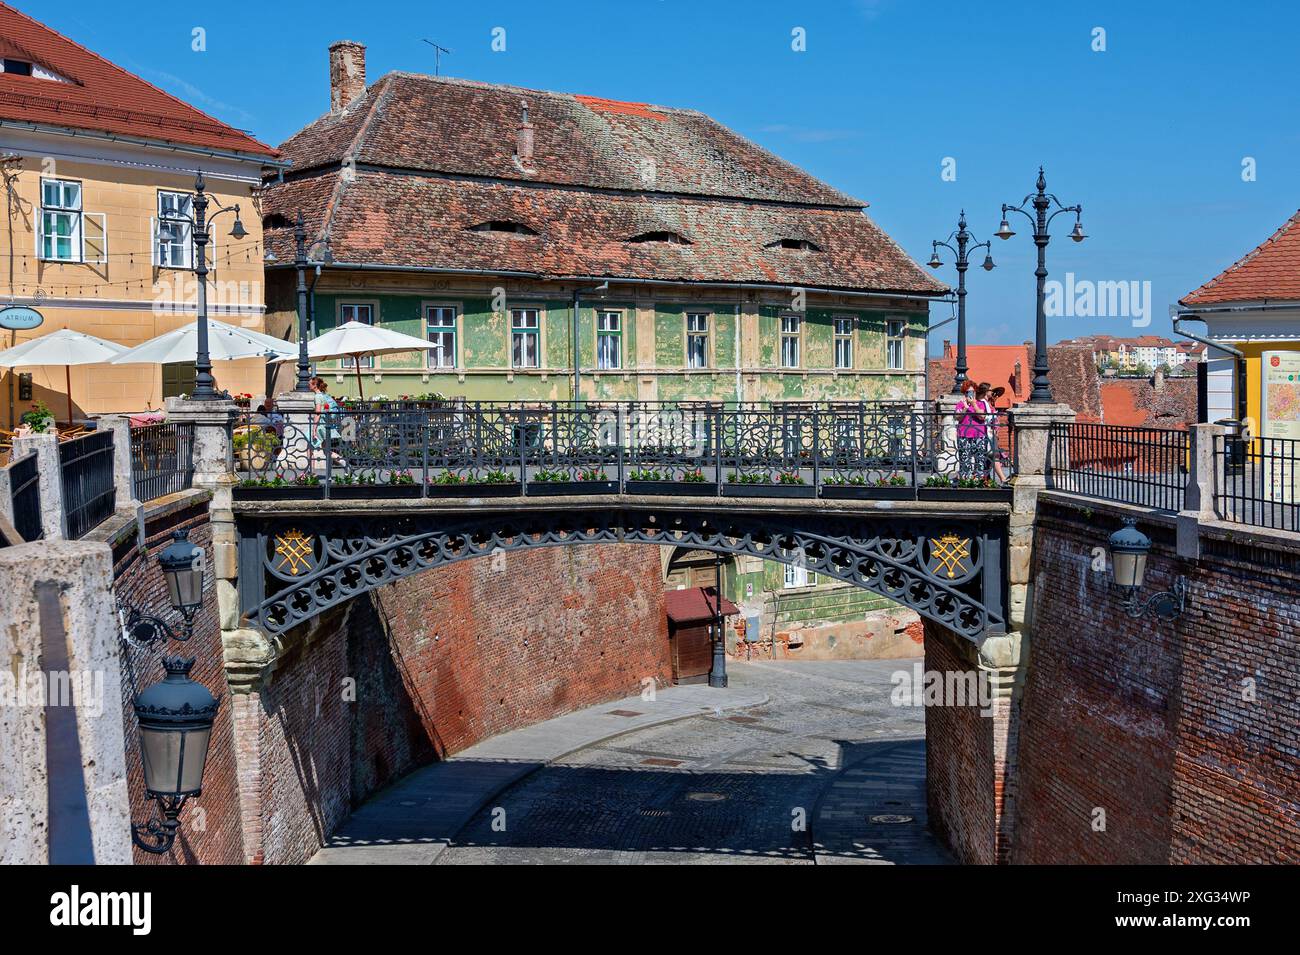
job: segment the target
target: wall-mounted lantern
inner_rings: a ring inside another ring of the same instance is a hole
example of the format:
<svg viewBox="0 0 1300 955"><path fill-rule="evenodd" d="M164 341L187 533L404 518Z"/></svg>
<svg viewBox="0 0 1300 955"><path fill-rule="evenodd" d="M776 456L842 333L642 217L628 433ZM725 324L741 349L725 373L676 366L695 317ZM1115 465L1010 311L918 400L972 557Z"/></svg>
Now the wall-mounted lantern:
<svg viewBox="0 0 1300 955"><path fill-rule="evenodd" d="M188 677L195 658L167 656L162 660L167 676L140 693L133 702L138 721L146 797L156 802L156 814L146 824L132 824L132 841L144 851L157 854L171 850L179 828L179 815L187 799L200 794L207 753L219 701L206 688Z"/></svg>
<svg viewBox="0 0 1300 955"><path fill-rule="evenodd" d="M1139 597L1144 581L1148 554L1151 548L1151 540L1136 528L1134 519L1125 518L1124 526L1109 537L1109 545L1112 573L1112 585L1116 593L1122 598L1125 611L1130 617L1139 618L1150 615L1162 620L1173 620L1184 612L1186 600L1186 580L1179 576L1169 591L1155 593L1144 601Z"/></svg>
<svg viewBox="0 0 1300 955"><path fill-rule="evenodd" d="M188 798L199 796L210 739L220 700L189 676L195 658L165 655L162 662L167 676L137 694L134 702L147 798L155 802L154 816L144 824L132 824L133 843L147 853L162 854L171 850L180 826L179 815ZM165 619L125 606L124 637L133 646L146 648L165 638L186 641L193 635L193 620L203 604L205 558L203 549L188 540L187 531L175 531L172 542L158 555L171 606L184 620L179 634Z"/></svg>

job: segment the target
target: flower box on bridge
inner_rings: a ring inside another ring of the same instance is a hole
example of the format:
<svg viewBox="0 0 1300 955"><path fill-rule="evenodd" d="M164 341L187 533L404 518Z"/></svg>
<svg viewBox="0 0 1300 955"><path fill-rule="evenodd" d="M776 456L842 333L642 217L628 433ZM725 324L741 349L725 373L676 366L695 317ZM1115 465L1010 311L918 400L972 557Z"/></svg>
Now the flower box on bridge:
<svg viewBox="0 0 1300 955"><path fill-rule="evenodd" d="M915 500L917 489L910 485L868 485L838 484L836 485L822 485L820 496L824 499L851 500Z"/></svg>
<svg viewBox="0 0 1300 955"><path fill-rule="evenodd" d="M733 497L765 497L805 499L817 497L817 487L807 484L753 483L730 482L723 485L723 495Z"/></svg>
<svg viewBox="0 0 1300 955"><path fill-rule="evenodd" d="M330 484L328 498L335 500L378 499L404 499L417 498L421 496L420 484L408 483L377 483L373 484Z"/></svg>
<svg viewBox="0 0 1300 955"><path fill-rule="evenodd" d="M660 480L626 480L625 485L626 494L647 495L699 496L716 496L717 488L713 481L699 482L667 481Z"/></svg>
<svg viewBox="0 0 1300 955"><path fill-rule="evenodd" d="M529 481L527 485L527 495L544 496L610 494L617 494L619 490L618 482L610 480L597 480L593 481Z"/></svg>
<svg viewBox="0 0 1300 955"><path fill-rule="evenodd" d="M467 482L443 484L431 481L428 486L428 497L449 497L464 498L487 497L521 497L522 485L518 482Z"/></svg>
<svg viewBox="0 0 1300 955"><path fill-rule="evenodd" d="M324 497L324 489L322 485L301 485L293 483L287 483L282 485L237 485L232 488L232 497L236 500L318 500Z"/></svg>
<svg viewBox="0 0 1300 955"><path fill-rule="evenodd" d="M1009 486L986 488L977 488L950 486L930 487L922 486L917 489L918 500L926 501L967 502L974 501L1007 502L1012 501L1013 489Z"/></svg>

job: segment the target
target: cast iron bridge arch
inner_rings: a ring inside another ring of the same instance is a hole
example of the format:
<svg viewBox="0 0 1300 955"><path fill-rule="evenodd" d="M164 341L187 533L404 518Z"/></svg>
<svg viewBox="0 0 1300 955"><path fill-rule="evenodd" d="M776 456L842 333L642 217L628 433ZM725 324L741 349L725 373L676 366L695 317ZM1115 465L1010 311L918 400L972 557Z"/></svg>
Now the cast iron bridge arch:
<svg viewBox="0 0 1300 955"><path fill-rule="evenodd" d="M326 504L240 508L236 515L240 533L239 586L245 624L280 634L349 599L405 577L470 558L507 559L510 553L539 547L602 543L656 544L755 557L790 564L879 593L972 640L1005 631L1006 513L916 506L901 514L868 507L831 510L783 501L731 501L712 504L594 503L522 500L446 508L424 501L375 501L364 507Z"/></svg>

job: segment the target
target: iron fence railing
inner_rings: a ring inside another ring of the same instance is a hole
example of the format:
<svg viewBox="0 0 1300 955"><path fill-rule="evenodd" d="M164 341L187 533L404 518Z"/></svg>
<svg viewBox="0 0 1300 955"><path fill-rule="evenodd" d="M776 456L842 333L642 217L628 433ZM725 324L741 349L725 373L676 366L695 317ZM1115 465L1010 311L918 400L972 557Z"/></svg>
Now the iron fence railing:
<svg viewBox="0 0 1300 955"><path fill-rule="evenodd" d="M130 453L133 495L137 501L145 502L190 488L193 476L193 425L189 423L164 422L130 428Z"/></svg>
<svg viewBox="0 0 1300 955"><path fill-rule="evenodd" d="M1188 431L1087 423L1058 423L1052 425L1049 435L1047 474L1048 487L1080 495L1170 511L1181 511L1188 476L1189 458L1189 436Z"/></svg>
<svg viewBox="0 0 1300 955"><path fill-rule="evenodd" d="M105 429L59 444L60 471L64 505L65 534L70 539L79 539L113 514L116 502L114 475L114 454L113 433Z"/></svg>
<svg viewBox="0 0 1300 955"><path fill-rule="evenodd" d="M1223 476L1216 492L1216 509L1222 520L1262 527L1292 531L1300 530L1300 440L1268 437L1245 438L1232 434L1215 437L1216 472Z"/></svg>
<svg viewBox="0 0 1300 955"><path fill-rule="evenodd" d="M463 403L431 409L355 408L268 422L265 417L247 416L237 422L231 443L234 469L244 487L321 487L325 496L348 496L353 488L381 485L407 487L406 493L425 496L459 486L513 488L517 494L591 493L701 493L750 495L777 490L778 496L914 496L917 490L960 486L971 491L994 486L988 475L1008 476L1013 448L1004 414L965 422L918 402L725 404L704 401L672 403Z"/></svg>
<svg viewBox="0 0 1300 955"><path fill-rule="evenodd" d="M30 542L43 538L43 532L39 475L37 464L38 458L34 451L8 465L12 515L14 527L26 542Z"/></svg>

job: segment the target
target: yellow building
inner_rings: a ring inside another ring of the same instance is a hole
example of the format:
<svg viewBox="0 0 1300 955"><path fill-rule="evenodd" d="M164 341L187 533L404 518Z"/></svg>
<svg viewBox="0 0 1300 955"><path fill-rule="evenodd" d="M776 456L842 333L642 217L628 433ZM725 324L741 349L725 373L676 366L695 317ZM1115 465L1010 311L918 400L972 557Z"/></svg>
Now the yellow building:
<svg viewBox="0 0 1300 955"><path fill-rule="evenodd" d="M0 165L4 179L5 220L0 228L0 309L20 305L40 315L38 327L0 329L0 347L6 348L65 326L131 347L195 319L196 287L193 204L196 173L202 171L212 201L208 213L237 204L245 237L232 238L235 212L222 214L213 221L207 256L209 317L265 331L262 228L259 191L264 168L280 165L273 149L170 96L0 2ZM160 408L164 397L193 390L193 364L170 366L133 364L72 367L73 418L95 413ZM10 426L37 401L45 402L61 421L66 417L67 387L62 366L6 369L0 390L0 420ZM265 391L265 362L257 359L217 364L214 371L220 388L257 395ZM2 323L28 325L36 319L26 310L9 314L26 321Z"/></svg>
<svg viewBox="0 0 1300 955"><path fill-rule="evenodd" d="M1180 327L1188 318L1204 322L1210 346L1203 399L1204 419L1211 422L1227 419L1244 422L1251 434L1273 438L1300 439L1300 212L1298 212L1256 249L1181 300Z"/></svg>

